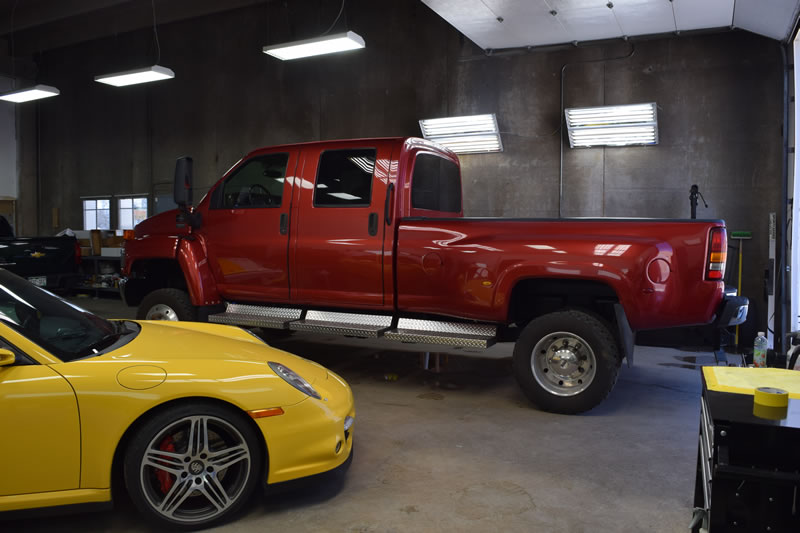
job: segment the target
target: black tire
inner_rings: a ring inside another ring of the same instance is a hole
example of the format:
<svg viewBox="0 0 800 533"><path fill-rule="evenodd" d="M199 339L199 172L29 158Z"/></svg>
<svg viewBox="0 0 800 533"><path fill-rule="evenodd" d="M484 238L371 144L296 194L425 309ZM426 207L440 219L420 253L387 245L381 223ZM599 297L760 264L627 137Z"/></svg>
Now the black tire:
<svg viewBox="0 0 800 533"><path fill-rule="evenodd" d="M131 500L142 515L156 527L187 531L209 527L231 519L249 501L263 474L264 456L257 432L243 415L230 408L211 403L195 401L167 408L157 413L138 428L125 451L123 468L125 485ZM206 434L206 441L191 437Z"/></svg>
<svg viewBox="0 0 800 533"><path fill-rule="evenodd" d="M162 320L197 321L197 309L191 302L190 298L187 292L178 289L168 288L154 291L148 294L142 301L137 311L137 319L144 320Z"/></svg>
<svg viewBox="0 0 800 533"><path fill-rule="evenodd" d="M796 350L793 352L790 351L790 357L789 362L787 368L791 370L794 370L798 359L798 355L800 355L800 350Z"/></svg>
<svg viewBox="0 0 800 533"><path fill-rule="evenodd" d="M532 320L522 331L514 349L513 362L514 374L523 391L530 400L543 410L563 414L577 414L594 408L608 396L616 381L621 360L615 338L604 322L587 312L576 310L565 310L544 315Z"/></svg>
<svg viewBox="0 0 800 533"><path fill-rule="evenodd" d="M259 328L257 335L263 340L268 343L275 342L279 342L282 340L292 337L296 332L295 330L266 328Z"/></svg>

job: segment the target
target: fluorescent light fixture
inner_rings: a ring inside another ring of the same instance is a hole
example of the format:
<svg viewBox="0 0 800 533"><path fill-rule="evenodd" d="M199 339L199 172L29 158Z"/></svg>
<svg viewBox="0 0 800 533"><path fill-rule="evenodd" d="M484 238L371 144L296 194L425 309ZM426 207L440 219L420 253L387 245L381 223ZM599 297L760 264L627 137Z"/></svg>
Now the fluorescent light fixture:
<svg viewBox="0 0 800 533"><path fill-rule="evenodd" d="M605 146L650 145L658 144L658 131L656 103L645 103L632 105L577 108L570 108L565 110L565 114L570 144L571 148L580 147Z"/></svg>
<svg viewBox="0 0 800 533"><path fill-rule="evenodd" d="M98 76L95 76L95 81L117 87L127 86L130 85L157 81L174 78L175 74L171 69L157 65L154 66L120 72Z"/></svg>
<svg viewBox="0 0 800 533"><path fill-rule="evenodd" d="M441 118L435 119L424 119L419 121L421 130L424 138L445 146L457 153L465 154L476 153L499 152L503 149L495 114L477 115Z"/></svg>
<svg viewBox="0 0 800 533"><path fill-rule="evenodd" d="M60 92L57 88L50 86L38 84L32 87L12 91L0 94L0 100L3 100L16 103L20 103L55 96L60 94Z"/></svg>
<svg viewBox="0 0 800 533"><path fill-rule="evenodd" d="M340 52L364 48L366 43L361 36L348 30L348 32L322 36L310 39L295 41L263 47L262 52L282 60L290 60L313 56Z"/></svg>

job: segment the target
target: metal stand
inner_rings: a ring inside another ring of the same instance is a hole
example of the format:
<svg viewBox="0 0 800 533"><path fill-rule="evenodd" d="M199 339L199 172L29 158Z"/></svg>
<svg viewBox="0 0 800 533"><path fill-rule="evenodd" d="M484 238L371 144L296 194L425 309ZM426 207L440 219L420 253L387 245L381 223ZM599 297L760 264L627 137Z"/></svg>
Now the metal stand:
<svg viewBox="0 0 800 533"><path fill-rule="evenodd" d="M702 195L699 191L699 187L695 184L690 187L690 203L691 219L697 219L696 212L697 208L698 196L702 199L705 208L708 208L708 205Z"/></svg>
<svg viewBox="0 0 800 533"><path fill-rule="evenodd" d="M441 358L442 354L437 352L432 353L430 352L424 352L420 354L421 361L421 365L424 370L428 370L434 372L432 373L441 374L442 370ZM431 368L431 356L433 356L433 368ZM447 354L444 354L445 358L445 365L447 361Z"/></svg>

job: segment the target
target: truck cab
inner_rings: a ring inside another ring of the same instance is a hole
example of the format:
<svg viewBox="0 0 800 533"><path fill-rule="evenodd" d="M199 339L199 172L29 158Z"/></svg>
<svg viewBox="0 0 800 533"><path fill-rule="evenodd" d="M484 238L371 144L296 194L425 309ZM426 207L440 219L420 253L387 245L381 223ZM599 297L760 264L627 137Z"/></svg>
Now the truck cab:
<svg viewBox="0 0 800 533"><path fill-rule="evenodd" d="M199 272L182 281L175 270L157 260L125 261L124 273L130 278L124 292L127 303L138 306L154 286L147 281L160 271L174 288L186 290L193 306L214 306L226 301L289 303L304 305L323 305L390 310L394 305L393 249L395 220L404 216L462 216L459 163L453 152L421 139L390 138L286 145L255 150L242 159L207 193L192 212L201 222L195 229L183 228L186 238L191 235L189 250L179 254L185 267L195 256L207 259ZM126 256L139 256L139 248L177 243L174 222L176 210L150 218L136 227L134 240L126 244ZM163 250L154 250L144 256L168 256ZM213 279L213 289L204 281Z"/></svg>

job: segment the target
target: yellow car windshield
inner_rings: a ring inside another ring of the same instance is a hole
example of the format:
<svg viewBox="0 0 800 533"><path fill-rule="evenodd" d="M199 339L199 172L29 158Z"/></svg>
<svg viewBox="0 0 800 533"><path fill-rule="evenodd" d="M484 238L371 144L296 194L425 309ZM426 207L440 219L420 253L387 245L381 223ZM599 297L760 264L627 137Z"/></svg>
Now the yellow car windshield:
<svg viewBox="0 0 800 533"><path fill-rule="evenodd" d="M0 322L12 328L49 351L65 362L93 355L113 344L123 335L130 333L123 324L108 321L63 300L49 292L33 285L24 279L0 268Z"/></svg>

